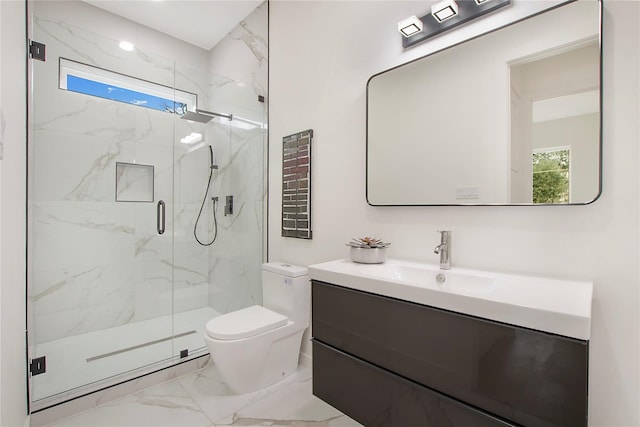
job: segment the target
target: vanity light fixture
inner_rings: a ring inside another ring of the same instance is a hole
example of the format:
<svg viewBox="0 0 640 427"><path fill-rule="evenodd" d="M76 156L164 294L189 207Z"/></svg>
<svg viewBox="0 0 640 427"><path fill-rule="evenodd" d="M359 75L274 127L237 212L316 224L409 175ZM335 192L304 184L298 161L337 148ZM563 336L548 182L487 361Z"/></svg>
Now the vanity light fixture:
<svg viewBox="0 0 640 427"><path fill-rule="evenodd" d="M410 47L427 39L508 5L511 4L511 0L443 0L431 5L431 13L417 18L414 16L405 20L398 24L398 30L403 33L402 42L404 48ZM418 23L413 27L407 24L415 17L422 25L421 31L410 32L412 28L418 28ZM407 28L407 31L403 31L402 28Z"/></svg>
<svg viewBox="0 0 640 427"><path fill-rule="evenodd" d="M431 14L438 22L442 22L451 18L457 15L459 10L458 5L455 0L443 0L431 6Z"/></svg>
<svg viewBox="0 0 640 427"><path fill-rule="evenodd" d="M398 30L403 36L408 37L418 33L423 30L423 22L414 15L398 23Z"/></svg>

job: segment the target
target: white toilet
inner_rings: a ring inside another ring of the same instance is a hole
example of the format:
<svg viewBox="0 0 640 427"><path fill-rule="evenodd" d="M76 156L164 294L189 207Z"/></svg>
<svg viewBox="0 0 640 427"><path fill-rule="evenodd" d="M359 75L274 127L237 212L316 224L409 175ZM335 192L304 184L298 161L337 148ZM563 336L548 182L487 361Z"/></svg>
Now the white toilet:
<svg viewBox="0 0 640 427"><path fill-rule="evenodd" d="M307 268L281 263L263 263L262 272L263 306L256 305L213 318L205 325L205 340L214 362L227 386L236 393L248 393L262 389L296 372L303 333L310 323L310 285Z"/></svg>

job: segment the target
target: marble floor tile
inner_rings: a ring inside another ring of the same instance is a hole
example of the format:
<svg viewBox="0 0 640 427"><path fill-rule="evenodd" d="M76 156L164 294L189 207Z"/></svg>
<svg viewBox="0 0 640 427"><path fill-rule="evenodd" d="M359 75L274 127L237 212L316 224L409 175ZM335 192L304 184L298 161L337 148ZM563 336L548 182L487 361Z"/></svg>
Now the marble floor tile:
<svg viewBox="0 0 640 427"><path fill-rule="evenodd" d="M48 425L54 427L82 427L93 426L116 427L129 427L140 426L144 427L167 426L213 426L211 422L201 409L177 381L172 381L145 390Z"/></svg>
<svg viewBox="0 0 640 427"><path fill-rule="evenodd" d="M226 419L216 422L215 426L280 426L303 427L357 427L361 425L326 403L312 395L312 381L310 377L304 380L296 381L270 393L266 396L241 409Z"/></svg>
<svg viewBox="0 0 640 427"><path fill-rule="evenodd" d="M210 363L203 368L173 380L144 390L51 424L46 425L52 427L76 427L99 426L107 427L160 426L188 427L193 426L211 427L234 426L250 427L254 426L305 427L361 427L361 425L312 395L311 370L302 366L293 375L265 389L252 393L238 395L231 392L223 382L214 364Z"/></svg>
<svg viewBox="0 0 640 427"><path fill-rule="evenodd" d="M234 394L226 385L220 376L217 369L213 364L209 364L207 367L193 374L182 377L179 381L183 388L188 391L193 398L203 410L208 417L213 421L227 417L239 410L264 397L268 393L267 389L251 393L241 394Z"/></svg>

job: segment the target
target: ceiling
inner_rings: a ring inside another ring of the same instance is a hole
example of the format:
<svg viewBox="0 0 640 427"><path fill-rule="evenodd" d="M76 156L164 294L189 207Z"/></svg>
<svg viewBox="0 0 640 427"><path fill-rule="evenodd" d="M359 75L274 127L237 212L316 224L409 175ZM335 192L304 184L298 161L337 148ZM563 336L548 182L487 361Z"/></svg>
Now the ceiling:
<svg viewBox="0 0 640 427"><path fill-rule="evenodd" d="M211 49L259 5L264 1L249 0L123 0L119 1L107 0L84 0L85 2L118 15L207 50Z"/></svg>
<svg viewBox="0 0 640 427"><path fill-rule="evenodd" d="M600 112L600 90L587 91L574 94L555 97L543 100L536 101L532 103L532 122L536 123L595 113Z"/></svg>

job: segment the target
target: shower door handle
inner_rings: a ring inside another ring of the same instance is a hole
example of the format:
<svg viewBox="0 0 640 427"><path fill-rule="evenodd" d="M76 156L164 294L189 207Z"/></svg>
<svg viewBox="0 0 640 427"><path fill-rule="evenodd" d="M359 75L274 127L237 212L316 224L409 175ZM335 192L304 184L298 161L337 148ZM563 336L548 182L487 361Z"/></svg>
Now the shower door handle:
<svg viewBox="0 0 640 427"><path fill-rule="evenodd" d="M165 202L161 199L157 204L157 230L158 234L163 234L165 231Z"/></svg>

